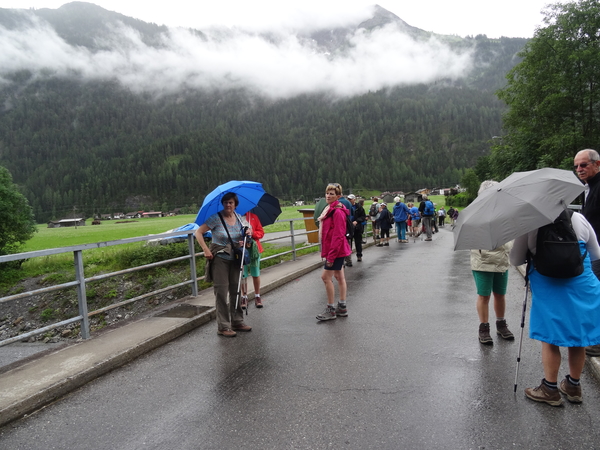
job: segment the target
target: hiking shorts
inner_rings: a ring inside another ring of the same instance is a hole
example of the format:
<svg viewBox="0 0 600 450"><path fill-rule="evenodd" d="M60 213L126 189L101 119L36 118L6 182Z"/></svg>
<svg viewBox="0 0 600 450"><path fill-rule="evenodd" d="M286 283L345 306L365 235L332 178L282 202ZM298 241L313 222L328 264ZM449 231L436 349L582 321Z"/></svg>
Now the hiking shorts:
<svg viewBox="0 0 600 450"><path fill-rule="evenodd" d="M342 270L344 263L345 257L340 257L335 259L332 266L331 267L327 267L327 261L324 262L324 269L327 270Z"/></svg>
<svg viewBox="0 0 600 450"><path fill-rule="evenodd" d="M487 297L491 295L492 292L499 295L505 295L507 290L508 278L508 270L502 273L498 272L486 272L473 270L472 272L474 277L478 295Z"/></svg>
<svg viewBox="0 0 600 450"><path fill-rule="evenodd" d="M248 276L248 272L249 270L251 276L254 277L259 277L260 275L260 253L259 255L258 264L256 265L248 265L244 266L243 273L243 278L247 278Z"/></svg>

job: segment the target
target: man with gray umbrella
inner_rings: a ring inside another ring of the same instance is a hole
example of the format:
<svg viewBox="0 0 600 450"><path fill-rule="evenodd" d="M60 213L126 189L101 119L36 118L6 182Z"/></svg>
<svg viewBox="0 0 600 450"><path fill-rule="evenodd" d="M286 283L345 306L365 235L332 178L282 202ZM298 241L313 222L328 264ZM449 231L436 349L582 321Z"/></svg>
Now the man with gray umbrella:
<svg viewBox="0 0 600 450"><path fill-rule="evenodd" d="M583 207L581 212L592 226L597 236L600 236L600 174L600 155L596 150L590 149L585 149L578 152L574 159L574 169L578 176L586 185L586 190L584 194L584 198ZM600 344L586 348L586 354L589 356L600 356ZM600 279L600 260L592 261L592 270L596 276Z"/></svg>

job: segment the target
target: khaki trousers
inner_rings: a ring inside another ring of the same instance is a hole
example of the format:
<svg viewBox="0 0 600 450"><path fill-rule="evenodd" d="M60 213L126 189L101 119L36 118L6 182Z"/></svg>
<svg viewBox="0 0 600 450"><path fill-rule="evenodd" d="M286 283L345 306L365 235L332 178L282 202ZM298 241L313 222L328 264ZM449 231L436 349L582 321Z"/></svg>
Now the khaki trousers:
<svg viewBox="0 0 600 450"><path fill-rule="evenodd" d="M241 299L240 299L237 310L235 306L238 284L240 273L240 267L232 260L227 260L215 255L212 264L213 287L215 296L218 330L231 329L234 324L237 325L243 323L243 311L241 307ZM227 301L228 293L229 295L229 306Z"/></svg>

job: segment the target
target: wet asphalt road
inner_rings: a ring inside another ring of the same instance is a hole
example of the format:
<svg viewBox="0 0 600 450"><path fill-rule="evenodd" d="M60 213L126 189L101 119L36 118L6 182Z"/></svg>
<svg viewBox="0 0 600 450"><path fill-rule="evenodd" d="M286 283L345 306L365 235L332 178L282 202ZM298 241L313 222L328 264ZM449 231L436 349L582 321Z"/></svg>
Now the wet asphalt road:
<svg viewBox="0 0 600 450"><path fill-rule="evenodd" d="M363 262L347 269L349 317L319 324L315 318L326 302L319 270L266 295L262 311L251 307L248 322L255 330L234 339L218 338L214 321L92 383L37 413L0 429L0 449L207 449L230 448L275 449L426 449L585 449L600 448L600 387L587 371L583 374L584 404L555 408L525 399L523 389L541 381L540 344L525 337L517 395L513 393L520 316L524 292L522 278L511 268L506 316L517 341L496 341L492 348L478 344L474 286L467 251L452 252L452 232L447 226L430 241L366 249ZM568 373L564 361L561 374Z"/></svg>

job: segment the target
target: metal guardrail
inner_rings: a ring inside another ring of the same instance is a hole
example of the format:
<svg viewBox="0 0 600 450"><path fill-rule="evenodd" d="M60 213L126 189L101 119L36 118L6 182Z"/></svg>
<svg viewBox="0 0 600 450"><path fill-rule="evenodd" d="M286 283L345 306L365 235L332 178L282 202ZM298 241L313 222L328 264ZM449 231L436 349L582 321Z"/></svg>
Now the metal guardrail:
<svg viewBox="0 0 600 450"><path fill-rule="evenodd" d="M193 231L176 231L174 232L118 240L94 243L0 256L0 263L67 253L74 253L75 281L68 282L44 288L20 293L0 298L0 305L11 301L69 288L76 288L78 300L78 315L68 319L0 341L0 347L14 342L21 341L76 322L80 322L82 339L90 338L90 328L89 317L156 295L175 289L182 286L191 285L192 296L198 296L198 281L205 278L196 276L196 257L204 257L204 252L195 253ZM87 303L86 288L88 283L164 265L183 260L190 260L190 279L176 284L89 312ZM84 274L83 251L157 239L183 235L187 233L188 255L122 270L86 278ZM294 221L306 220L302 218L296 219L278 221L275 223L289 222L290 234L260 241L266 243L284 239L291 239L291 250L278 253L262 259L264 261L290 254L295 261L299 249L296 243L296 237L319 232L317 231L294 232ZM302 249L318 246L320 244L302 245Z"/></svg>

